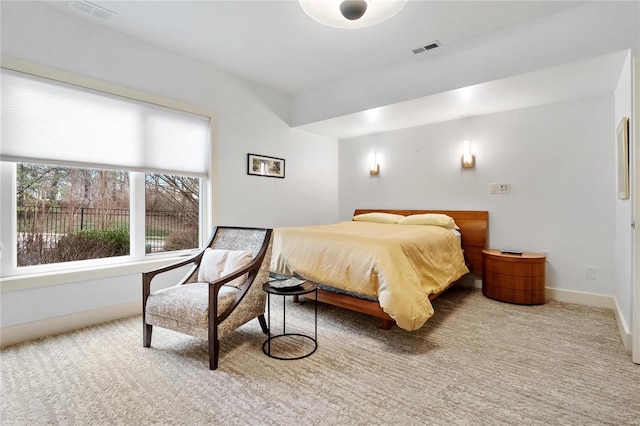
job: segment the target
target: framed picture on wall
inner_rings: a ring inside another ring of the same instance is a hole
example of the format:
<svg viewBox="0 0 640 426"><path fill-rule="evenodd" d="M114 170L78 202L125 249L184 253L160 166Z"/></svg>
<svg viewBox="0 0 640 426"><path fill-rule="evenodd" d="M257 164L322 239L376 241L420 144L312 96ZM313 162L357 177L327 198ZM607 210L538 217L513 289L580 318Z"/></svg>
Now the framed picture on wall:
<svg viewBox="0 0 640 426"><path fill-rule="evenodd" d="M629 132L628 117L623 117L617 128L616 136L617 146L617 181L618 199L629 199Z"/></svg>
<svg viewBox="0 0 640 426"><path fill-rule="evenodd" d="M251 175L271 177L281 178L285 178L285 161L284 159L248 153L248 174Z"/></svg>

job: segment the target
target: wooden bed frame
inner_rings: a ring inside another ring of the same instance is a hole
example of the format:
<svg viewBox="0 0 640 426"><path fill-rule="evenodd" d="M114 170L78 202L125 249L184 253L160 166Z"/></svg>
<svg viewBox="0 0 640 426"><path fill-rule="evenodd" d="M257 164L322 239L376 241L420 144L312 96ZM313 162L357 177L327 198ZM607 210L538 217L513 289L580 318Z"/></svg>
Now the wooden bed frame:
<svg viewBox="0 0 640 426"><path fill-rule="evenodd" d="M439 210L396 210L374 209L356 209L353 215L376 212L390 213L404 215L431 213L441 213L452 217L460 229L465 260L471 272L477 274L482 274L482 259L481 250L487 247L488 224L488 211L461 211ZM382 320L381 328L388 331L395 321L387 314L383 310L377 302L367 300L318 288L317 299L318 301L376 317ZM429 295L429 299L433 300L454 284L453 282L441 292ZM300 297L311 300L315 300L315 295L311 293Z"/></svg>

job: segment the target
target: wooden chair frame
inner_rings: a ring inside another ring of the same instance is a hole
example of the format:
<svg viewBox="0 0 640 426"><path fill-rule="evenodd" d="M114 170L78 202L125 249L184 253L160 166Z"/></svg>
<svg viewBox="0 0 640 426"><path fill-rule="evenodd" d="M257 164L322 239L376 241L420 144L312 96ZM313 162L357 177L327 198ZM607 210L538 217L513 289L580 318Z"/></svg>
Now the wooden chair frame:
<svg viewBox="0 0 640 426"><path fill-rule="evenodd" d="M218 368L219 352L219 344L218 327L238 306L253 283L261 268L271 240L272 229L236 227L216 227L213 232L207 244L207 248L212 246L219 230L229 229L265 231L265 238L259 251L249 265L217 280L209 284L208 336L210 369L214 370ZM197 281L198 272L206 247L196 255L183 261L142 274L143 320L143 347L150 347L153 325L146 323L146 310L147 300L151 292L151 281L160 274L190 265L193 265L177 285L186 285ZM247 279L240 289L233 302L227 309L218 314L218 294L222 286L248 273ZM257 316L263 332L268 335L267 324L263 313Z"/></svg>

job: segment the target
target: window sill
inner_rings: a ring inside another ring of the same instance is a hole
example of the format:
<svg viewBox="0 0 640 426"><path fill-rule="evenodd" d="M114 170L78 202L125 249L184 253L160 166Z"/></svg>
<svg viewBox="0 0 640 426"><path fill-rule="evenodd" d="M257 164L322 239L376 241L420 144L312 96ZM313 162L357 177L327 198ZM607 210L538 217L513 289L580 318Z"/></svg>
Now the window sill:
<svg viewBox="0 0 640 426"><path fill-rule="evenodd" d="M122 264L103 265L64 271L52 271L7 277L0 278L0 292L2 293L70 283L82 281L87 281L140 273L145 272L184 260L186 256L172 256L149 260L144 260Z"/></svg>

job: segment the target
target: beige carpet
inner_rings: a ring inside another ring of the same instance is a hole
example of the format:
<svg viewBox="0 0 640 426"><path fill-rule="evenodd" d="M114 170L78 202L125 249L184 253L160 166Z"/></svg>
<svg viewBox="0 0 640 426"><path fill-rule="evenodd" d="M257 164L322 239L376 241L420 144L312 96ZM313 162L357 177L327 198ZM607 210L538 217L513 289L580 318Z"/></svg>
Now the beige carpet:
<svg viewBox="0 0 640 426"><path fill-rule="evenodd" d="M152 349L142 348L141 317L134 317L51 338L7 348L1 352L1 425L218 424L222 425L283 424L340 425L506 424L640 425L640 369L623 350L612 311L551 302L542 306L517 306L485 299L478 290L453 288L434 302L436 315L418 332L379 330L375 319L324 305L319 305L319 347L311 357L296 361L279 361L263 355L261 347L264 337L256 320L222 342L220 369L208 371L206 342L165 330L155 328ZM303 332L312 331L313 304L295 305L287 303L287 324ZM274 324L281 313L275 302Z"/></svg>

